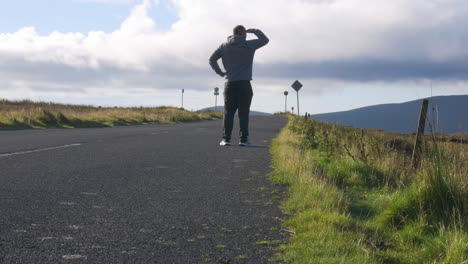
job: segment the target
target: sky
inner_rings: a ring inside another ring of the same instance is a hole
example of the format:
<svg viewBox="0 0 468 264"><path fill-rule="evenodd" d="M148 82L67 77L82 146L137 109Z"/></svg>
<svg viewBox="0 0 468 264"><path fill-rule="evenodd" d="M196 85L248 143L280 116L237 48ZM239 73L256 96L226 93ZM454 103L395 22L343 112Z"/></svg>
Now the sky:
<svg viewBox="0 0 468 264"><path fill-rule="evenodd" d="M462 28L468 23L468 6L463 0L217 0L17 0L0 3L0 97L15 100L25 99L102 106L181 106L181 90L184 89L184 108L194 110L214 105L213 88L223 88L224 80L213 72L208 63L209 56L230 35L235 24L260 29L270 38L270 43L256 52L253 79L254 97L251 109L270 113L284 111L285 103L284 91L288 91L288 109L296 105L297 95L290 85L297 79L305 86L299 92L301 113L321 113L347 110L370 105L402 102L440 95L468 94L468 32Z"/></svg>

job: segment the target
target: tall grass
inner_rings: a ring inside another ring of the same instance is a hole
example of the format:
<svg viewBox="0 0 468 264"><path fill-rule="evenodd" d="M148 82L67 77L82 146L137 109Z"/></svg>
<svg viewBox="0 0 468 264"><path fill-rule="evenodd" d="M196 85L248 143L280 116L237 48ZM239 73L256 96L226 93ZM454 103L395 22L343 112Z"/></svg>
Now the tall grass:
<svg viewBox="0 0 468 264"><path fill-rule="evenodd" d="M285 224L294 233L289 244L281 248L280 259L295 263L468 263L468 175L468 147L464 144L454 143L441 136L429 137L425 144L421 169L415 172L411 168L412 136L368 130L354 129L291 116L289 123L274 142L272 148L274 172L271 176L275 183L290 185L289 198L281 207L292 216Z"/></svg>
<svg viewBox="0 0 468 264"><path fill-rule="evenodd" d="M0 129L17 129L58 127L62 128L85 127L100 127L122 125L149 124L156 123L172 123L214 119L221 118L221 114L214 112L194 113L179 108L167 107L139 107L123 108L99 107L76 105L67 105L51 103L24 101L16 101L0 100Z"/></svg>

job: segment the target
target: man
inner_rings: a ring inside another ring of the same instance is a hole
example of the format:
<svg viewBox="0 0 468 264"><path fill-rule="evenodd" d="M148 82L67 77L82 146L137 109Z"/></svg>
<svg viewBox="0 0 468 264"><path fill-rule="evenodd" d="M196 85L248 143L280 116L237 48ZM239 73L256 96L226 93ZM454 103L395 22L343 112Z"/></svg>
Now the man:
<svg viewBox="0 0 468 264"><path fill-rule="evenodd" d="M239 121L240 125L240 137L239 146L250 146L248 139L249 133L248 128L250 107L253 94L250 81L252 80L252 67L255 51L267 44L269 40L261 30L255 29L250 29L246 30L244 26L238 25L233 30L233 35L228 38L212 55L209 60L210 65L217 74L226 79L224 91L224 103L225 107L223 125L223 139L220 143L221 146L229 146L231 143L231 135L233 127L235 111L238 110ZM246 40L247 33L253 33L258 39L250 40ZM218 59L222 59L225 72L221 70L218 64Z"/></svg>

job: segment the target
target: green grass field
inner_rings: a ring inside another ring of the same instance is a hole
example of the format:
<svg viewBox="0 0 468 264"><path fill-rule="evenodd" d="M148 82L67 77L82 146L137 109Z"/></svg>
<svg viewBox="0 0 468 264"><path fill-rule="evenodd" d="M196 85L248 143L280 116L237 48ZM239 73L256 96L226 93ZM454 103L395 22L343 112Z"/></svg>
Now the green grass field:
<svg viewBox="0 0 468 264"><path fill-rule="evenodd" d="M468 263L468 145L449 141L444 135L427 137L424 146L422 165L418 171L411 170L411 158L414 136L348 128L290 116L288 124L275 140L271 148L274 171L270 176L275 183L289 186L289 197L282 205L282 209L290 216L284 225L293 234L288 244L279 248L278 259L291 263Z"/></svg>
<svg viewBox="0 0 468 264"><path fill-rule="evenodd" d="M158 107L150 108L146 107L134 108L115 108L86 106L24 101L16 101L0 100L0 129L56 128L104 127L126 125L187 122L222 118L222 114L217 112L212 112L196 113L173 107Z"/></svg>

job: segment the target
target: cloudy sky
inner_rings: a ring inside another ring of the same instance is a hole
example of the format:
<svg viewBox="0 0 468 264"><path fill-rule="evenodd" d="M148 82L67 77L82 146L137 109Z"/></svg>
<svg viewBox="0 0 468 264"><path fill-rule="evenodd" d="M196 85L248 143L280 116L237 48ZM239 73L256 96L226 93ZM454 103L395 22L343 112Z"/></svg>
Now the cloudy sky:
<svg viewBox="0 0 468 264"><path fill-rule="evenodd" d="M254 99L252 109L271 112L284 110L284 91L289 90L289 107L295 106L295 92L289 87L295 79L300 80L305 85L301 91L301 112L319 113L344 110L375 104L402 102L435 95L468 94L468 31L463 28L468 22L468 6L464 0L187 0L17 0L2 2L0 10L0 98L23 99L110 106L148 106L165 105L180 106L180 89L185 89L185 107L194 110L214 104L213 87L223 87L224 80L213 73L208 64L209 55L226 39L236 24L262 29L270 39L270 43L256 53L254 69Z"/></svg>

